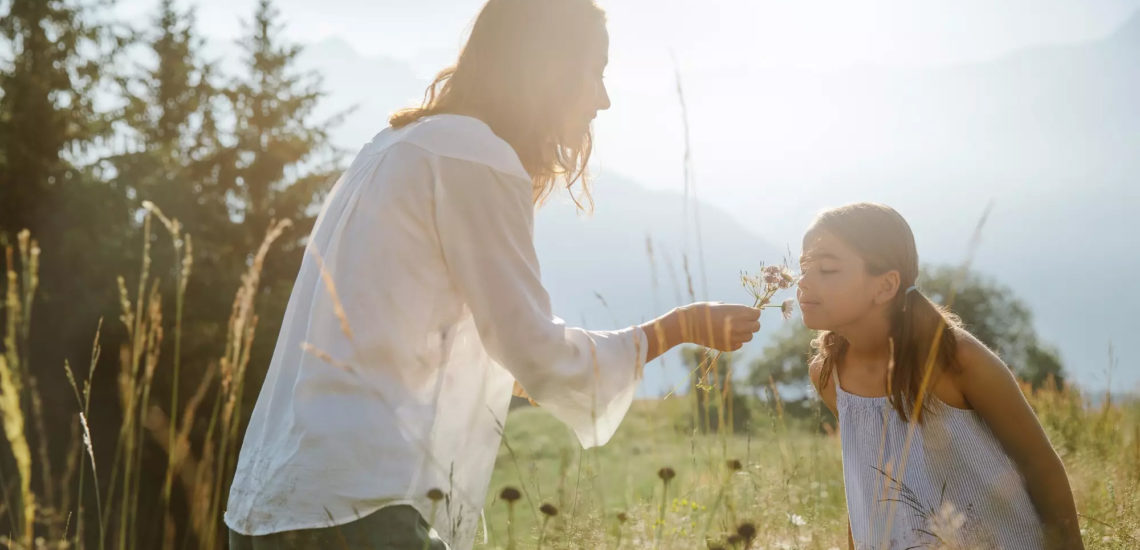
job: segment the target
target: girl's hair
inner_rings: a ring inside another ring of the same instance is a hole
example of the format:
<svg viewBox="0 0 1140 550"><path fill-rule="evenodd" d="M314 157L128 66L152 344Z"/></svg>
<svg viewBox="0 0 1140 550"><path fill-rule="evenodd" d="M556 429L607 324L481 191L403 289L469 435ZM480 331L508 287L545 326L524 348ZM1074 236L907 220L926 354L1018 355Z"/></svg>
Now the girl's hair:
<svg viewBox="0 0 1140 550"><path fill-rule="evenodd" d="M608 43L604 12L591 0L489 0L479 14L455 65L441 71L427 89L421 106L402 110L392 115L389 121L393 127L400 128L429 115L451 112L476 112L496 134L512 146L532 180L535 204L543 203L562 177L568 190L579 182L582 196L592 209L593 202L585 172L592 148L591 130L572 138L562 136L567 107L575 105L583 92L580 77L588 68L589 52ZM571 196L580 209L589 210L571 191Z"/></svg>
<svg viewBox="0 0 1140 550"><path fill-rule="evenodd" d="M899 290L888 307L892 348L892 360L887 379L889 401L904 421L915 408L926 369L935 369L931 374L937 374L946 369L957 369L955 330L961 327L960 320L947 309L934 303L916 289L907 291L916 284L919 273L919 263L913 234L907 222L896 210L881 204L857 203L826 211L817 217L809 231L823 230L846 243L862 258L870 275L880 275L895 269L900 275ZM849 345L845 338L833 332L821 331L812 343L816 353L813 360L822 362L821 387L826 385ZM933 375L924 394L928 396L934 379ZM922 418L922 407L914 415L919 422Z"/></svg>

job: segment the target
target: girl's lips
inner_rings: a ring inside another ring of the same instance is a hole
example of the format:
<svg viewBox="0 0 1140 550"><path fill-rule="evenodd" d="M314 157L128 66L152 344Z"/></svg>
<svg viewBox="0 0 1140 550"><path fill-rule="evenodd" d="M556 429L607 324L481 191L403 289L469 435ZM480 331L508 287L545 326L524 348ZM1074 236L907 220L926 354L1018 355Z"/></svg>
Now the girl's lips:
<svg viewBox="0 0 1140 550"><path fill-rule="evenodd" d="M815 307L820 305L819 302L807 301L799 301L799 306L800 304L801 309Z"/></svg>

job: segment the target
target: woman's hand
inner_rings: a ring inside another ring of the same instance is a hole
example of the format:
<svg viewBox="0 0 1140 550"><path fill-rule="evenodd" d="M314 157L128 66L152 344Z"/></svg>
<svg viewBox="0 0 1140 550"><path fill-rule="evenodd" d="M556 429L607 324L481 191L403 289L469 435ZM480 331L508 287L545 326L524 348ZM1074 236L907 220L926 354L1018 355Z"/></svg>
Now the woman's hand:
<svg viewBox="0 0 1140 550"><path fill-rule="evenodd" d="M699 302L678 309L682 334L682 341L726 352L738 351L746 342L751 341L755 332L760 328L760 310L743 305L714 302Z"/></svg>
<svg viewBox="0 0 1140 550"><path fill-rule="evenodd" d="M680 343L690 343L727 352L739 350L746 342L751 341L755 332L759 330L760 310L749 306L716 302L699 302L678 308L659 318L642 326L649 340L648 360L652 360Z"/></svg>

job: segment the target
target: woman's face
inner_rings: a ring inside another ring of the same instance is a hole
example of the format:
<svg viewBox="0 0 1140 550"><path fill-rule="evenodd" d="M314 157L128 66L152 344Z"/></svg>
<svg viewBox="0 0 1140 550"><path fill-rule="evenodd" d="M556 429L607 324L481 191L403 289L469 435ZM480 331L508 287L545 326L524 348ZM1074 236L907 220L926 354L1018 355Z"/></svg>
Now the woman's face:
<svg viewBox="0 0 1140 550"><path fill-rule="evenodd" d="M578 93L572 95L572 99L566 111L566 119L564 123L563 136L563 143L576 143L589 131L590 125L598 111L610 108L610 101L604 81L604 71L608 63L608 36L603 29L600 39L592 41L592 45L587 48L584 70L569 84L578 86Z"/></svg>

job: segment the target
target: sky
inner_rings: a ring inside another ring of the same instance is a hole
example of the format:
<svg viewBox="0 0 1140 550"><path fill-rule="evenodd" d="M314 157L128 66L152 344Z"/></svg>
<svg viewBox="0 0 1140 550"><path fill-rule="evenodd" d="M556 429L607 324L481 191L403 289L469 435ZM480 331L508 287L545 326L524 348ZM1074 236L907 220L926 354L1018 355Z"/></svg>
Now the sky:
<svg viewBox="0 0 1140 550"><path fill-rule="evenodd" d="M1054 103L1045 108L1057 118L1041 121L1038 112L1019 113L1018 96L996 100L991 118L967 110L1006 83L1003 65L977 79L976 68L1027 52L1102 42L1140 11L1140 0L880 0L876 1L758 0L599 0L608 15L611 44L606 80L614 107L596 118L594 172L615 172L653 190L682 190L684 138L675 81L678 72L686 94L697 194L776 246L795 248L803 229L820 208L857 200L877 200L896 206L910 220L924 260L946 263L963 259L974 224L989 201L997 204L975 266L1011 286L1033 305L1041 334L1049 341L1061 341L1066 363L1086 362L1078 378L1092 388L1107 383L1100 371L1107 338L1115 340L1124 365L1140 362L1140 347L1131 337L1140 327L1134 317L1110 308L1113 303L1140 305L1140 294L1133 290L1124 298L1102 289L1128 286L1133 259L1090 273L1086 284L1099 289L1097 306L1107 312L1090 333L1073 339L1067 284L1046 276L1060 264L1093 265L1103 250L1134 247L1126 233L1106 221L1079 234L1050 220L1075 214L1061 186L1106 186L1122 177L1112 167L1127 164L1128 149L1112 149L1112 134L1093 135L1089 127L1112 126L1094 117L1120 114L1096 111L1098 89L1091 89L1075 124ZM423 81L453 61L481 0L278 0L288 38L306 44L341 42L356 56L405 68ZM257 0L180 0L180 6L196 5L199 30L214 48L238 38L254 10ZM383 111L413 104L422 88L418 87L405 98L370 111L377 124L365 120L334 136L350 151L383 125ZM1129 203L1140 209L1140 196L1116 185L1102 196L1092 191L1082 219L1096 218L1100 202L1127 214ZM119 0L119 11L139 22L152 15L158 0ZM369 90L332 90L334 96L368 103ZM948 193L963 181L976 182L972 194ZM940 91L930 82L983 87ZM1132 369L1128 385L1140 387L1140 369ZM1043 86L1066 86L1062 74ZM1029 226L1046 229L1032 235L1018 230ZM884 102L877 94L885 90L898 96ZM896 98L910 111L895 112ZM918 121L936 121L927 132ZM1096 156L1111 148L1116 156ZM1024 263L1009 260L1024 253Z"/></svg>
<svg viewBox="0 0 1140 550"><path fill-rule="evenodd" d="M724 196L752 189L754 183L733 159L749 153L748 129L724 112L748 107L766 89L765 70L834 73L877 67L918 69L979 62L1035 46L1085 42L1107 36L1140 8L1140 0L929 0L823 1L743 0L601 0L608 14L611 45L607 82L614 108L598 116L595 128L598 144L595 153L596 168L631 175L649 187L680 189L683 176L677 160L683 151L682 125L675 90L674 67L678 69L691 103L692 146L699 180L708 194ZM306 44L333 38L343 40L361 55L391 58L406 63L423 79L452 62L482 2L478 0L278 0L288 37ZM181 6L196 5L200 30L214 43L225 43L240 36L256 5L256 0L181 0ZM764 112L763 124L783 130L786 144L810 143L812 125L780 116L780 110ZM120 0L120 10L135 21L152 13L158 0ZM781 143L760 143L768 151L778 151ZM780 230L782 240L801 221ZM817 122L831 114L817 111Z"/></svg>
<svg viewBox="0 0 1140 550"><path fill-rule="evenodd" d="M864 64L910 65L915 66L976 61L1035 44L1085 41L1109 33L1140 7L1137 0L972 0L915 2L906 0L849 1L695 0L600 0L609 17L615 61L633 72L648 61L668 63L667 49L673 48L683 58L707 63L712 56L729 65L790 65L832 69ZM388 55L420 63L447 62L483 2L476 0L279 0L277 4L287 22L289 36L308 43L334 36L346 40L362 53ZM181 6L196 5L202 30L211 37L232 38L240 35L242 22L253 12L257 0L181 0ZM123 13L144 16L158 4L157 0L119 0ZM615 70L614 79L638 79L638 75Z"/></svg>
<svg viewBox="0 0 1140 550"><path fill-rule="evenodd" d="M735 102L748 102L748 90L761 90L765 83L749 74L769 68L837 72L870 66L919 68L978 62L1037 45L1085 42L1106 36L1140 8L1140 0L940 0L808 1L763 0L601 0L608 14L611 48L607 81L614 107L597 119L598 160L602 168L639 176L649 186L677 187L682 171L657 159L679 157L682 141L674 87L674 58L684 83L691 84L694 95L705 87L730 87L744 91L731 97ZM476 0L278 0L288 37L306 44L332 38L343 40L360 54L394 58L407 63L423 78L452 62L482 2ZM257 0L181 0L180 6L196 5L200 30L214 43L230 41L240 36L255 7ZM740 133L729 118L709 117L693 121L695 134L718 137L703 149L723 149L724 136ZM152 14L158 0L120 0L120 10L134 21ZM640 131L648 121L662 119L662 112L672 114L673 122L655 132ZM731 192L733 178L718 178ZM790 121L770 120L769 124L791 126ZM702 146L694 142L694 153L700 157Z"/></svg>

